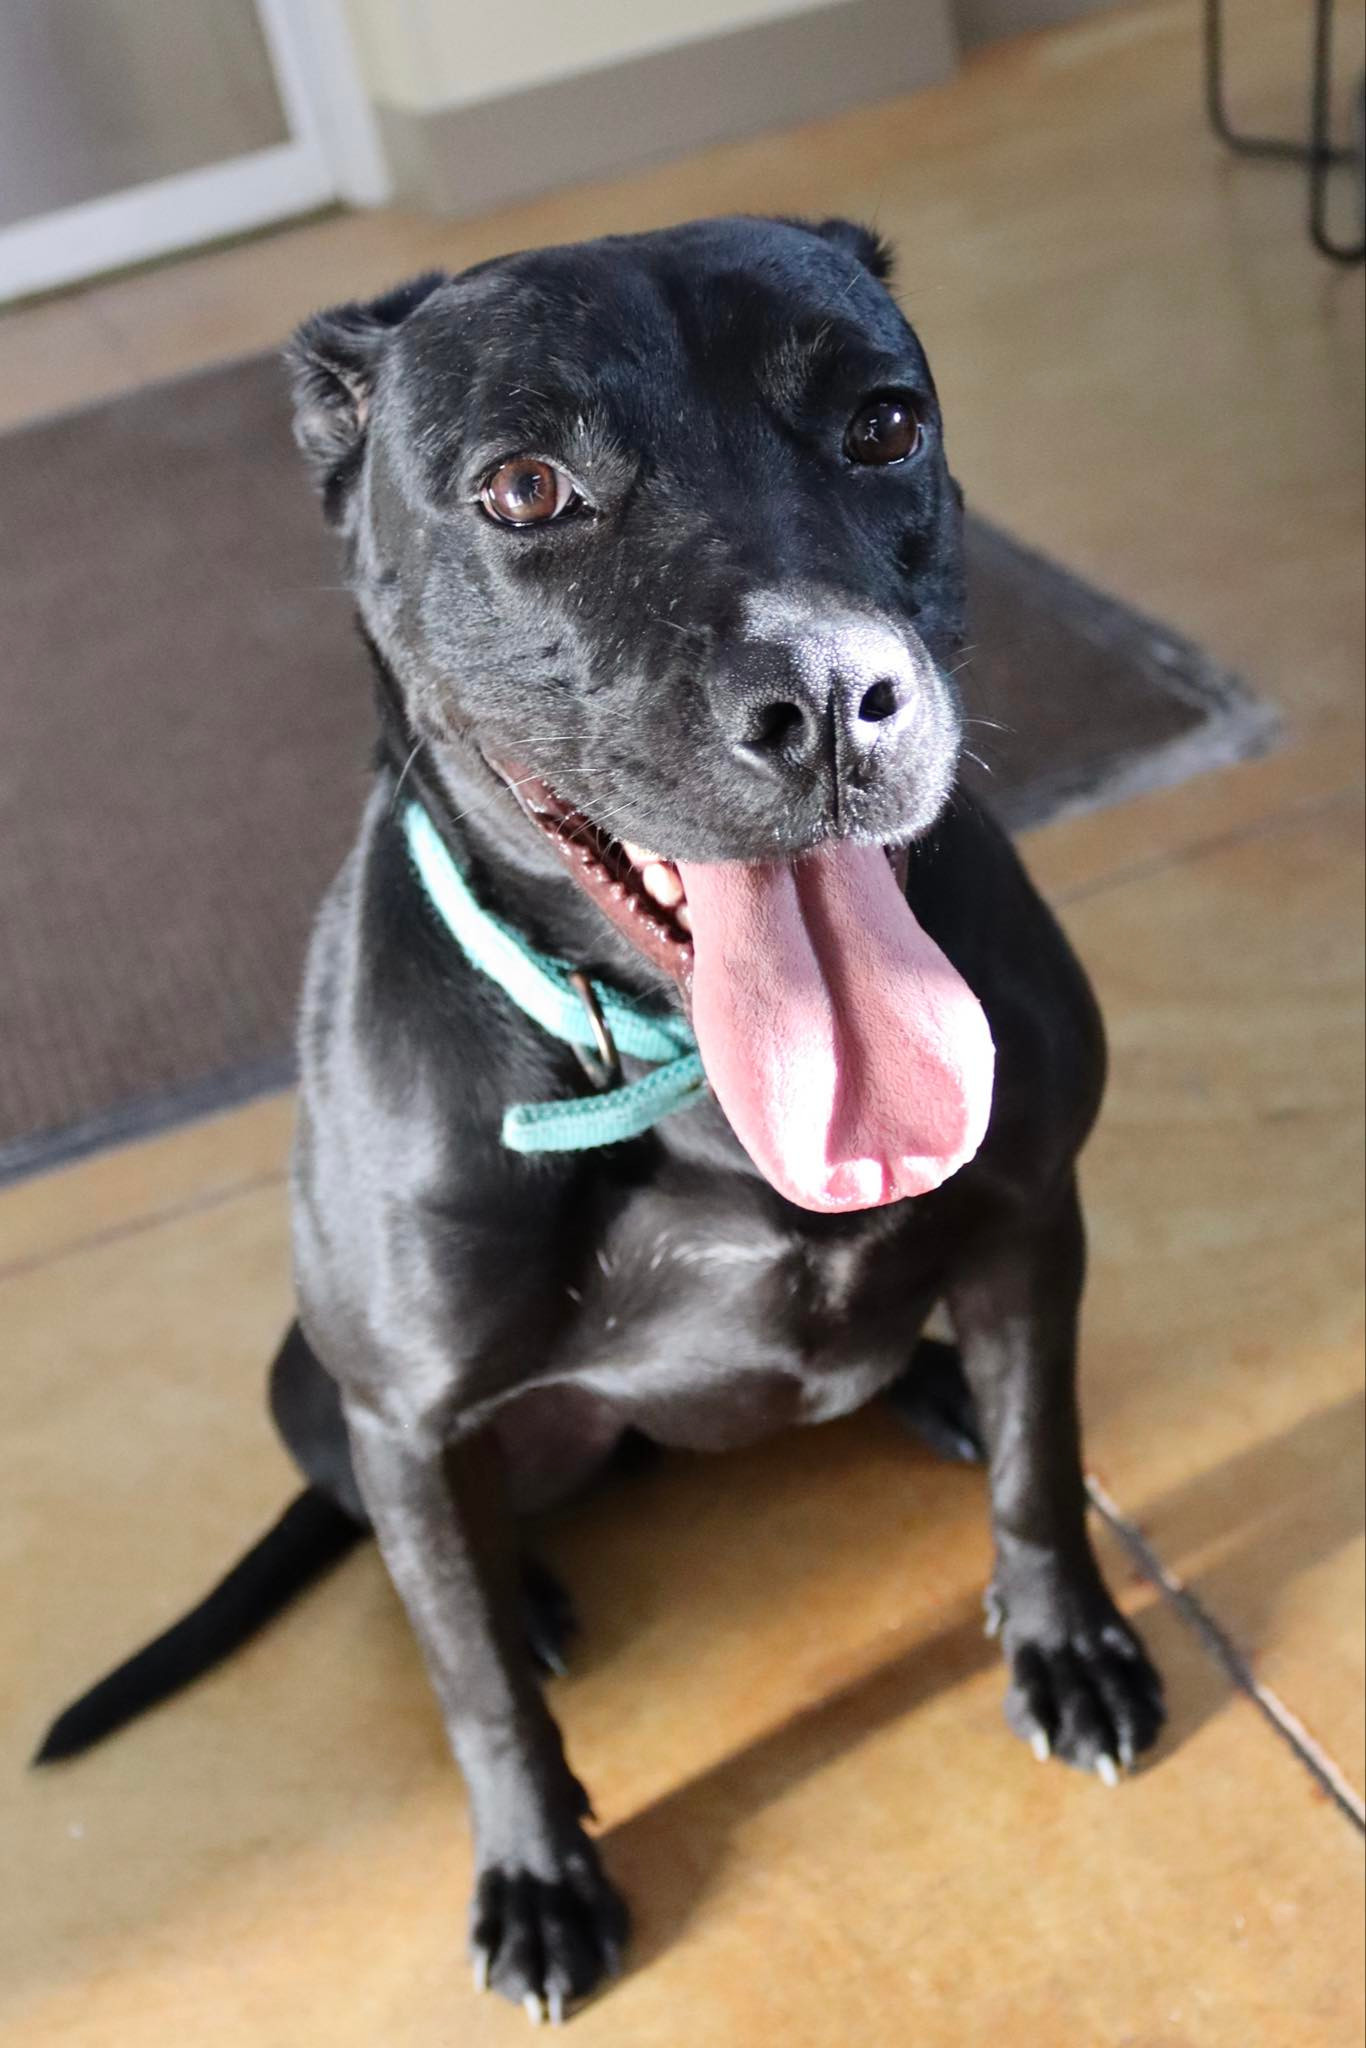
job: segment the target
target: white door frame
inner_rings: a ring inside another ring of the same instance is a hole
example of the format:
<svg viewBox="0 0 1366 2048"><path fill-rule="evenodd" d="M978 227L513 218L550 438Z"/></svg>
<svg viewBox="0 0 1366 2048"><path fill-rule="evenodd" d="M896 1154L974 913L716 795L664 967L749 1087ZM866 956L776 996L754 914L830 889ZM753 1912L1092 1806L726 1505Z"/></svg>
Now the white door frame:
<svg viewBox="0 0 1366 2048"><path fill-rule="evenodd" d="M381 204L392 188L374 117L361 79L341 0L257 0L290 140L233 159L142 184L0 229L0 303L305 212L338 198L359 205Z"/></svg>

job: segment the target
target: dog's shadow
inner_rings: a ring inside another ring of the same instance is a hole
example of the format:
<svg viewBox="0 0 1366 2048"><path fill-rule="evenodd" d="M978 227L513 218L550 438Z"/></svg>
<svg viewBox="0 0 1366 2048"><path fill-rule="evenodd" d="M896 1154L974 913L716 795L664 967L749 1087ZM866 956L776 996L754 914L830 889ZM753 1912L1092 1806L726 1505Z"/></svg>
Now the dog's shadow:
<svg viewBox="0 0 1366 2048"><path fill-rule="evenodd" d="M1000 1662L998 1647L984 1637L977 1585L966 1591L958 1567L943 1604L910 1646L903 1632L895 1655L734 1749L608 1829L605 1859L637 1915L632 1968L672 1946L723 1880L747 1822L905 1716ZM1122 1503L1249 1659L1274 1638L1275 1624L1298 1578L1350 1542L1363 1526L1359 1451L1364 1401L1358 1394L1311 1413L1291 1427L1149 1501ZM570 1511L549 1541L550 1560L573 1554L571 1581L593 1621L576 1666L590 1684L602 1684L637 1628L670 1630L685 1608L684 1627L714 1632L718 1610L737 1635L768 1602L801 1599L816 1543L768 1551L765 1570L715 1570L716 1529L697 1532L695 1559L679 1570L655 1548L632 1573L633 1598L618 1601L619 1563L656 1482L647 1472ZM834 1460L839 1488L863 1486L873 1494L904 1484L932 1519L936 1500L962 1510L956 1527L985 1531L985 1487L981 1472L933 1466L922 1451L891 1449L879 1418L862 1416L832 1427L842 1438L804 1431L770 1446L730 1484L754 1482L744 1504L750 1516L790 1513L817 1472ZM387 1667L376 1676L376 1707L404 1725L395 1740L404 1783L449 1782L449 1766L396 1604L373 1564L369 1589L351 1612L341 1601L317 1625L349 1612L356 1644L388 1629L394 1656L413 1660L404 1679ZM1167 1597L1148 1591L1135 1616L1169 1683L1170 1723L1154 1759L1156 1767L1226 1705L1235 1682ZM124 1768L105 1825L122 1827L121 1847L140 1866L155 1865L156 1882L117 1903L109 1938L127 1942L139 1916L185 1903L187 1874L204 1860L202 1839L186 1845L183 1860L167 1842L161 1810ZM258 1759L264 1774L252 1811L269 1839L271 1785L310 1780L309 1836L321 1841L355 1836L355 1788L342 1773L312 1771L303 1759L308 1719L299 1717L299 1751L278 1742L279 1720ZM870 1570L886 1564L857 1516L840 1540L844 1568L856 1569L867 1535ZM178 1726L171 1769L195 1781L198 1737L188 1718ZM715 1490L717 1467L681 1487L690 1509ZM573 1687L559 1710L575 1752ZM1288 1703L1312 1721L1316 1702L1293 1691ZM612 1672L608 1716L618 1711L621 1680ZM31 1959L39 1973L53 1966L51 1955ZM58 1858L44 1834L45 1853L55 1873ZM1302 1768L1284 1746L1285 1768ZM34 1795L58 1791L39 1780ZM1283 1740L1267 1727L1269 1747ZM297 1683L297 1667L279 1675Z"/></svg>
<svg viewBox="0 0 1366 2048"><path fill-rule="evenodd" d="M794 1715L675 1788L608 1831L602 1842L608 1867L631 1904L635 1923L628 1967L637 1971L678 1940L722 1873L744 1824L795 1788L925 1702L999 1660L999 1651L984 1636L980 1599L959 1602L943 1625L909 1650Z"/></svg>
<svg viewBox="0 0 1366 2048"><path fill-rule="evenodd" d="M961 1600L914 1646L771 1728L614 1826L603 1839L606 1861L638 1912L630 1965L638 1969L676 1942L724 1872L744 1825L794 1788L932 1698L1000 1662L998 1647L983 1636L981 1605L975 1596ZM1152 1536L1167 1567L1183 1571L1183 1560L1197 1559L1186 1586L1250 1667L1270 1638L1286 1597L1298 1577L1354 1540L1364 1521L1359 1452L1366 1402L1355 1394L1304 1417L1285 1433L1250 1447L1141 1506L1136 1519ZM1170 1717L1159 1746L1143 1769L1157 1768L1217 1714L1238 1688L1238 1680L1172 1601L1154 1589L1135 1615L1156 1661L1168 1673ZM1303 1768L1286 1745L1285 1768ZM1312 1713L1313 1701L1290 1702ZM1267 1743L1283 1741L1268 1726Z"/></svg>

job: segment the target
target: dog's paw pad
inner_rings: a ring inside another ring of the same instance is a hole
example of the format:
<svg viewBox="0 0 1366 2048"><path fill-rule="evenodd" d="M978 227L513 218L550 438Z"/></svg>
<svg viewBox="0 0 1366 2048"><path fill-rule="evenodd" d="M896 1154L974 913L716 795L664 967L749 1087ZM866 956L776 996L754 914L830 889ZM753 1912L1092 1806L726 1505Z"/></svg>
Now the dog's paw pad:
<svg viewBox="0 0 1366 2048"><path fill-rule="evenodd" d="M1136 1636L1117 1614L1095 1628L1077 1629L1057 1640L1007 1634L1007 1654L1012 1678L1005 1709L1008 1721L1041 1761L1054 1755L1079 1768L1092 1771L1110 1788L1118 1785L1121 1776L1156 1739L1165 1718L1161 1679Z"/></svg>
<svg viewBox="0 0 1366 2048"><path fill-rule="evenodd" d="M523 1558L521 1566L521 1592L524 1634L534 1662L541 1671L551 1676L563 1676L568 1668L570 1646L579 1626L571 1596L551 1571L533 1558Z"/></svg>
<svg viewBox="0 0 1366 2048"><path fill-rule="evenodd" d="M628 1930L626 1906L603 1872L592 1844L585 1838L563 1855L553 1877L500 1866L483 1870L478 1880L470 1921L470 1954L476 1990L492 1989L522 2007L535 2024L561 2022L572 2002L590 1994L604 1977L617 1974Z"/></svg>

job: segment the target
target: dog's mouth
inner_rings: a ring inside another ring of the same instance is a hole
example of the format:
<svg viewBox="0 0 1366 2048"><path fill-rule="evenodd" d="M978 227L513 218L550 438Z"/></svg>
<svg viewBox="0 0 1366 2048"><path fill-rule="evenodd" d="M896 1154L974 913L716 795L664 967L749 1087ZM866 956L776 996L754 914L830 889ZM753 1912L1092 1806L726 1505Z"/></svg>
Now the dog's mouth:
<svg viewBox="0 0 1366 2048"><path fill-rule="evenodd" d="M989 1121L994 1061L990 1031L976 998L910 909L894 856L880 846L833 840L792 859L714 863L671 861L634 842L614 839L543 780L508 762L490 762L536 828L546 837L585 892L645 957L674 977L689 1008L707 1078L738 1140L777 1191L806 1209L854 1211L931 1191L975 1155Z"/></svg>
<svg viewBox="0 0 1366 2048"><path fill-rule="evenodd" d="M513 764L491 760L489 764L509 788L525 814L550 843L585 892L646 958L677 980L686 998L690 995L694 961L690 911L678 865L635 844L613 838L542 779Z"/></svg>

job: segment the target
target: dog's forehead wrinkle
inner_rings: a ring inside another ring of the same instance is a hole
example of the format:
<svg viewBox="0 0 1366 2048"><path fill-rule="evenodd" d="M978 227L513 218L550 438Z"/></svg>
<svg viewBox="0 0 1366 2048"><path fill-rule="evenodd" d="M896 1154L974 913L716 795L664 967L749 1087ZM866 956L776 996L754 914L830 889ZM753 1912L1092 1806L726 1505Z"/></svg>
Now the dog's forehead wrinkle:
<svg viewBox="0 0 1366 2048"><path fill-rule="evenodd" d="M812 334L794 332L782 335L758 364L757 381L781 407L793 407L801 401L822 365L837 351L831 349L831 323L824 323Z"/></svg>

